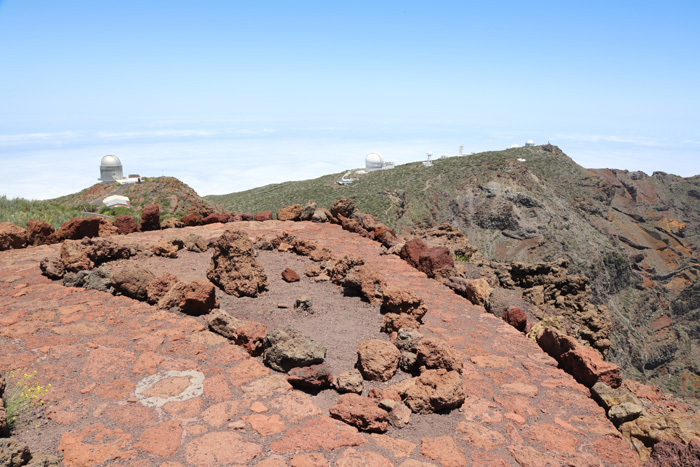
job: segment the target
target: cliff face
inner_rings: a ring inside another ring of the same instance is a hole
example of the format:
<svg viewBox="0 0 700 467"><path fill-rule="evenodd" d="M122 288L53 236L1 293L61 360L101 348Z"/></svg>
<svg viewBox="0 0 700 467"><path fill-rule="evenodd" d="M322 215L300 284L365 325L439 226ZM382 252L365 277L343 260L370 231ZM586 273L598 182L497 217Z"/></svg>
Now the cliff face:
<svg viewBox="0 0 700 467"><path fill-rule="evenodd" d="M681 395L700 396L700 265L698 250L700 238L700 177L686 178L656 172L651 177L643 173L603 169L586 171L554 146L542 146L507 157L510 151L476 156L483 158L483 163L458 175L444 174L431 183L431 193L424 198L425 210L431 215L412 219L401 216L394 219L397 226L418 225L424 227L436 222L448 222L461 228L484 256L491 260L534 262L568 258L570 272L585 274L590 280L591 298L594 304L608 306L613 322L609 359L621 365L629 376L651 382ZM410 193L405 193L403 206L396 210L409 213L416 210Z"/></svg>

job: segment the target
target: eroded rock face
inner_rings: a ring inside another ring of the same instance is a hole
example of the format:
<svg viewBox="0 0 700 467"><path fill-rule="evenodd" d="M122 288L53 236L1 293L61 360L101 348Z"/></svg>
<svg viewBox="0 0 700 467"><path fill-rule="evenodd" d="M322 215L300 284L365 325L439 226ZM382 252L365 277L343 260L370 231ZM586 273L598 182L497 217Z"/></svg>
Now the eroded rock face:
<svg viewBox="0 0 700 467"><path fill-rule="evenodd" d="M638 453L643 463L648 459L652 451L652 447L658 443L667 440L673 441L685 445L689 445L691 441L700 439L700 414L669 413L652 417L641 417L621 425L620 430L625 440L629 442ZM698 448L696 443L694 450Z"/></svg>
<svg viewBox="0 0 700 467"><path fill-rule="evenodd" d="M263 360L265 364L278 371L286 372L293 368L309 366L322 363L325 359L326 349L294 329L290 327L284 327L272 331L265 336L264 344L265 350L263 354Z"/></svg>
<svg viewBox="0 0 700 467"><path fill-rule="evenodd" d="M357 367L365 379L372 381L389 381L397 371L401 355L399 350L391 342L375 339L359 342L357 349L358 358Z"/></svg>
<svg viewBox="0 0 700 467"><path fill-rule="evenodd" d="M161 229L160 222L160 207L156 204L152 204L143 208L141 214L141 218L140 231L148 231L159 230Z"/></svg>
<svg viewBox="0 0 700 467"><path fill-rule="evenodd" d="M55 230L53 226L43 221L31 219L27 223L27 243L35 246L54 243L55 241Z"/></svg>
<svg viewBox="0 0 700 467"><path fill-rule="evenodd" d="M329 408L329 412L332 417L340 420L363 431L374 432L385 432L388 427L388 412L378 407L377 403L371 399L362 397L356 394L349 393L341 396L336 405Z"/></svg>
<svg viewBox="0 0 700 467"><path fill-rule="evenodd" d="M700 440L695 439L686 445L670 440L662 440L654 445L650 457L643 467L660 467L677 466L700 467Z"/></svg>
<svg viewBox="0 0 700 467"><path fill-rule="evenodd" d="M112 273L113 284L116 291L128 297L144 301L147 299L147 286L155 277L152 272L139 266L134 264L127 263L113 268Z"/></svg>
<svg viewBox="0 0 700 467"><path fill-rule="evenodd" d="M267 288L268 282L267 277L262 267L256 259L252 242L245 233L234 229L227 229L214 245L214 251L211 264L207 272L207 277L229 295L255 297Z"/></svg>
<svg viewBox="0 0 700 467"><path fill-rule="evenodd" d="M422 374L399 387L399 393L403 396L405 404L415 413L431 413L458 408L464 403L465 397L463 382L459 373L455 371L448 371L444 369L436 369L434 370L425 370Z"/></svg>
<svg viewBox="0 0 700 467"><path fill-rule="evenodd" d="M0 225L0 251L4 250L24 248L27 244L27 232L26 230L16 226L10 222L2 222Z"/></svg>

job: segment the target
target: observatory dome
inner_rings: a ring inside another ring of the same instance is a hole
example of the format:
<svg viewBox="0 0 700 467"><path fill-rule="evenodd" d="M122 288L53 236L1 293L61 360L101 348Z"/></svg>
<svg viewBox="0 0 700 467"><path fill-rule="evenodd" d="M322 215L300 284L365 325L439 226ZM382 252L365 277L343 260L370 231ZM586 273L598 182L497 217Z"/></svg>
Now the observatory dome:
<svg viewBox="0 0 700 467"><path fill-rule="evenodd" d="M102 181L105 184L113 183L115 180L115 178L123 178L123 170L121 162L118 157L111 155L107 155L102 158L100 166L100 177L98 180Z"/></svg>
<svg viewBox="0 0 700 467"><path fill-rule="evenodd" d="M533 140L532 139L528 140L525 144L525 146L533 146L535 145Z"/></svg>
<svg viewBox="0 0 700 467"><path fill-rule="evenodd" d="M383 158L380 154L376 152L372 152L367 155L365 160L366 166L366 171L381 170L384 166L384 162Z"/></svg>

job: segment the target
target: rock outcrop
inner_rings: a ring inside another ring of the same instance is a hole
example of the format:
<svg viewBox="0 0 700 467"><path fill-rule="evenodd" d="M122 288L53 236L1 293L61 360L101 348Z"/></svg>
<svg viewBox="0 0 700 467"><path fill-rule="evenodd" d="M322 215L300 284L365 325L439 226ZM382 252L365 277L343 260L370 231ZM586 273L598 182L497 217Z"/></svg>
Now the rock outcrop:
<svg viewBox="0 0 700 467"><path fill-rule="evenodd" d="M265 290L268 284L267 277L262 267L256 260L253 244L246 234L239 230L227 229L213 246L214 251L211 264L207 272L207 277L228 294L238 296L247 296L254 297Z"/></svg>

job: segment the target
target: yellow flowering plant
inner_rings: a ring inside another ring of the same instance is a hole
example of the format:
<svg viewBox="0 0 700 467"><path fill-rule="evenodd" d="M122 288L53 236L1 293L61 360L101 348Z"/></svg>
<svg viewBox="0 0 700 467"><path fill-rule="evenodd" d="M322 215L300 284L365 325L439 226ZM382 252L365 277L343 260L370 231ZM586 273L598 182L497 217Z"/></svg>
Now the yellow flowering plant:
<svg viewBox="0 0 700 467"><path fill-rule="evenodd" d="M6 376L6 388L3 398L3 403L5 408L7 419L7 426L10 432L19 427L34 411L36 407L43 405L43 397L49 391L51 384L44 386L40 385L34 378L36 371L29 373L23 372L21 368L9 372Z"/></svg>

